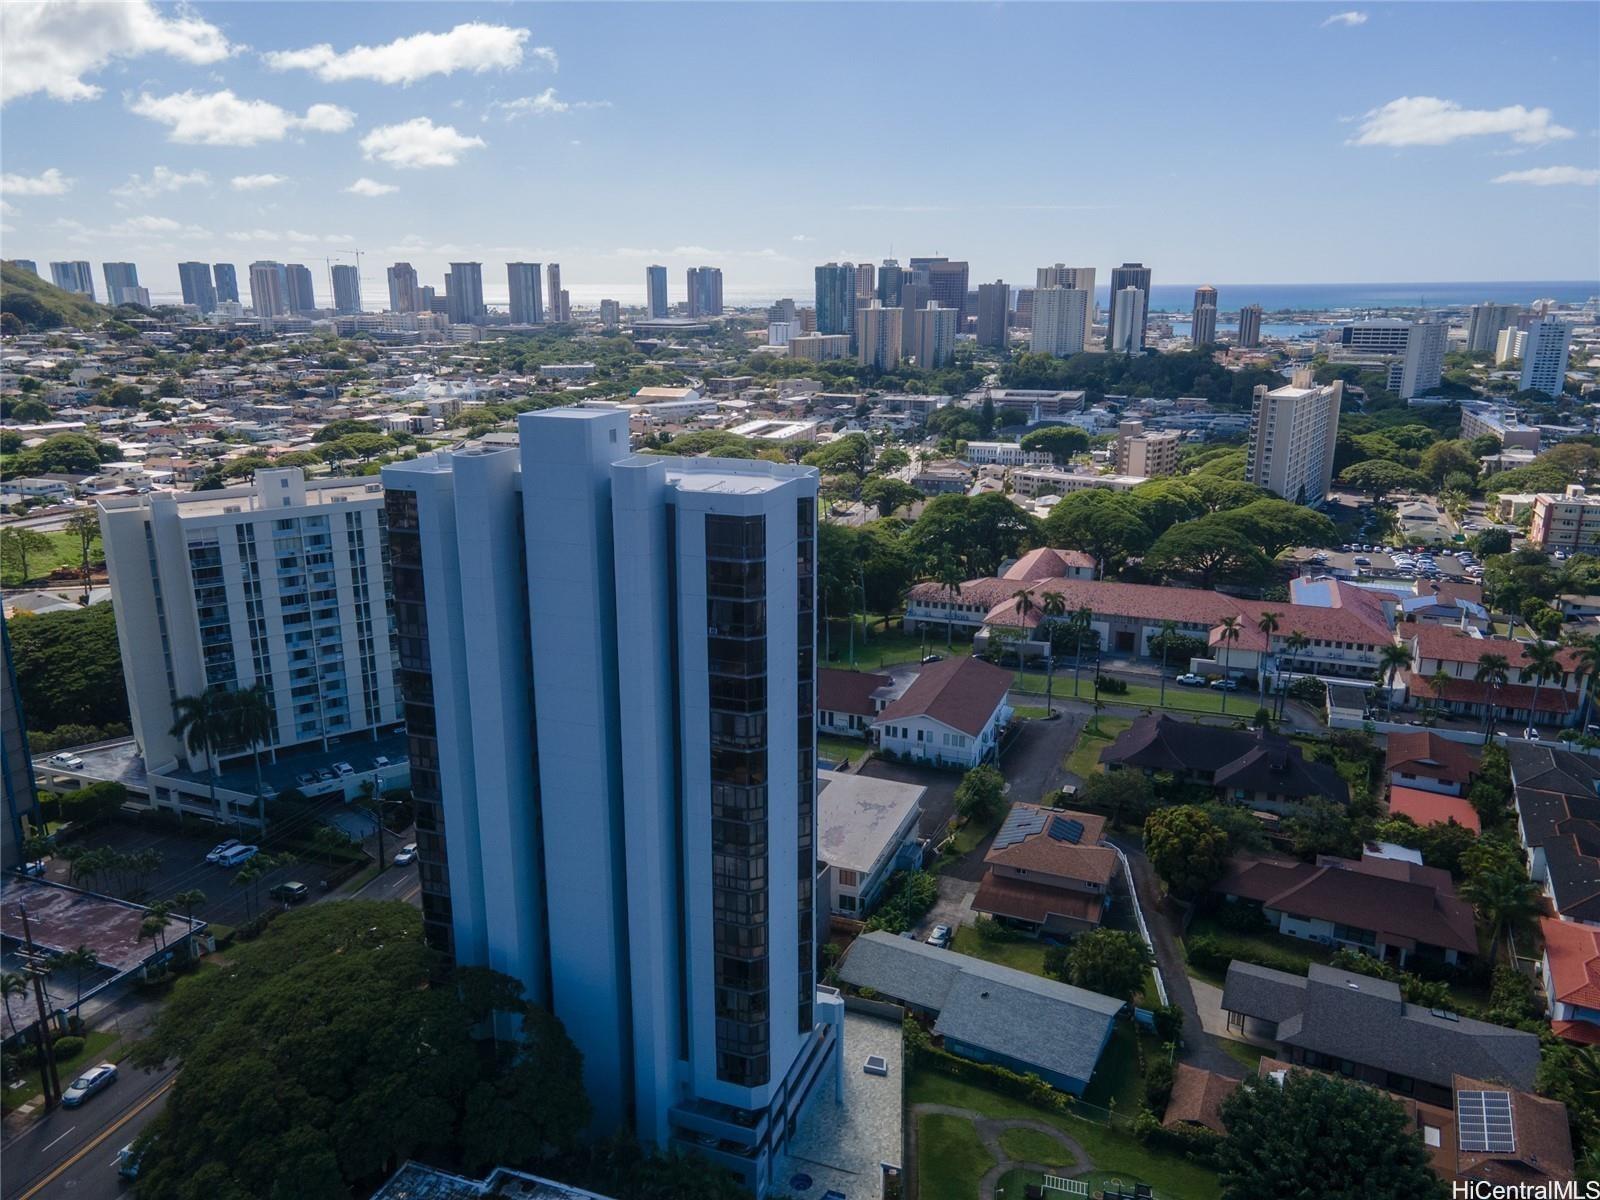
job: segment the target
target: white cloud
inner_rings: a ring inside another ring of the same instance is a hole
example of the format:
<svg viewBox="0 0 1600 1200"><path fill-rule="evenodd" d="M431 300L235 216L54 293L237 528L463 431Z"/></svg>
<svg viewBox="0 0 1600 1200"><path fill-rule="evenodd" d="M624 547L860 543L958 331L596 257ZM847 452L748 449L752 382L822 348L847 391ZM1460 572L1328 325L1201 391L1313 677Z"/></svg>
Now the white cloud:
<svg viewBox="0 0 1600 1200"><path fill-rule="evenodd" d="M308 233L292 229L276 230L258 228L249 230L229 231L223 236L234 241L259 243L307 245L323 244L336 245L354 242L353 236L348 234L322 234Z"/></svg>
<svg viewBox="0 0 1600 1200"><path fill-rule="evenodd" d="M1571 166L1550 166L1509 172L1496 177L1491 181L1496 184L1518 183L1539 186L1576 185L1592 187L1600 184L1600 169L1590 169Z"/></svg>
<svg viewBox="0 0 1600 1200"><path fill-rule="evenodd" d="M0 199L0 215L15 215L17 210L5 200Z"/></svg>
<svg viewBox="0 0 1600 1200"><path fill-rule="evenodd" d="M16 195L61 195L70 190L75 182L72 178L65 177L58 168L50 167L35 177L12 173L0 174L0 191Z"/></svg>
<svg viewBox="0 0 1600 1200"><path fill-rule="evenodd" d="M165 166L159 165L154 167L148 180L134 173L125 184L111 190L111 194L127 198L138 198L147 199L163 193L177 191L187 186L209 183L209 176L203 169L185 173L175 171Z"/></svg>
<svg viewBox="0 0 1600 1200"><path fill-rule="evenodd" d="M1334 14L1330 16L1321 23L1322 29L1332 26L1355 27L1365 24L1369 17L1364 11L1352 10Z"/></svg>
<svg viewBox="0 0 1600 1200"><path fill-rule="evenodd" d="M572 111L613 107L611 102L604 100L566 101L559 98L552 86L534 96L520 97L510 101L497 101L490 105L490 110L504 113L507 121L528 115L540 116L565 113Z"/></svg>
<svg viewBox="0 0 1600 1200"><path fill-rule="evenodd" d="M846 205L846 211L859 212L898 213L926 213L951 212L956 210L950 206L934 205L917 205L873 204Z"/></svg>
<svg viewBox="0 0 1600 1200"><path fill-rule="evenodd" d="M817 240L810 235L800 234L795 235L792 235L790 240L796 242L811 242Z"/></svg>
<svg viewBox="0 0 1600 1200"><path fill-rule="evenodd" d="M366 177L362 177L343 190L348 193L368 197L376 197L392 193L398 190L397 186L380 182Z"/></svg>
<svg viewBox="0 0 1600 1200"><path fill-rule="evenodd" d="M451 125L436 126L428 117L418 117L402 123L375 128L361 138L360 145L367 159L381 161L400 168L414 168L454 166L464 151L486 145L480 137L462 135Z"/></svg>
<svg viewBox="0 0 1600 1200"><path fill-rule="evenodd" d="M408 84L434 74L451 74L462 69L475 73L516 68L523 62L525 44L531 35L528 29L473 22L458 25L446 33L421 33L376 46L357 46L339 53L327 42L297 50L268 52L262 58L272 70L308 70L326 82L369 80L391 84ZM555 51L536 46L530 53L554 66Z"/></svg>
<svg viewBox="0 0 1600 1200"><path fill-rule="evenodd" d="M292 131L341 132L352 126L356 114L332 104L313 104L302 117L267 101L242 99L227 89L214 93L197 93L191 90L158 98L144 92L127 106L132 112L169 126L169 140L180 143L225 146L249 146L265 141L281 141Z"/></svg>
<svg viewBox="0 0 1600 1200"><path fill-rule="evenodd" d="M1433 97L1403 97L1366 113L1353 144L1400 147L1418 145L1445 145L1464 138L1489 135L1509 135L1514 142L1530 145L1574 137L1573 131L1552 122L1550 109L1543 107L1529 108L1516 104L1492 110L1468 110L1455 102Z"/></svg>
<svg viewBox="0 0 1600 1200"><path fill-rule="evenodd" d="M50 0L44 3L12 2L0 6L0 39L6 47L5 69L0 79L0 103L42 91L56 100L71 101L97 98L103 89L84 81L83 76L97 72L116 59L160 53L193 64L208 64L227 58L233 50L221 30L179 5L166 17L148 0L129 0L111 5L90 0Z"/></svg>
<svg viewBox="0 0 1600 1200"><path fill-rule="evenodd" d="M282 175L269 173L234 175L230 181L231 187L237 191L250 191L261 190L276 187L288 182L288 177Z"/></svg>

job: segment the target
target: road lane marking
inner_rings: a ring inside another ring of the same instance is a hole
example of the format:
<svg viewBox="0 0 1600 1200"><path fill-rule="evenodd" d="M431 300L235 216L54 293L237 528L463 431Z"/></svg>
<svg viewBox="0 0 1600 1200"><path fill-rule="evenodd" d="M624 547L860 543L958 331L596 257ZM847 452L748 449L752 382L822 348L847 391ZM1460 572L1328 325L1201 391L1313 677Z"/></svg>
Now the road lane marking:
<svg viewBox="0 0 1600 1200"><path fill-rule="evenodd" d="M47 1151L52 1147L75 1131L76 1126L73 1126L53 1140L45 1146L41 1148L41 1153Z"/></svg>
<svg viewBox="0 0 1600 1200"><path fill-rule="evenodd" d="M142 1100L56 1168L42 1180L22 1194L16 1200L31 1200L63 1174L118 1130L171 1089L177 1080L174 1074Z"/></svg>

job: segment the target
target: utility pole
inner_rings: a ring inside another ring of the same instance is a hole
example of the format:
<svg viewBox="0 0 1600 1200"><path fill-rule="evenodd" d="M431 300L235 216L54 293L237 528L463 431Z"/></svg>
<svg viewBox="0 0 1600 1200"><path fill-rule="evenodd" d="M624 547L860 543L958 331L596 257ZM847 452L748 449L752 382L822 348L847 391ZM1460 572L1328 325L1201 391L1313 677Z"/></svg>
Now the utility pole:
<svg viewBox="0 0 1600 1200"><path fill-rule="evenodd" d="M55 1107L61 1100L61 1091L54 1058L53 1044L49 1035L48 1018L43 981L48 972L47 958L36 950L31 937L31 927L26 906L18 905L23 927L25 948L21 956L24 962L24 973L32 978L37 1006L42 1091L47 1109Z"/></svg>

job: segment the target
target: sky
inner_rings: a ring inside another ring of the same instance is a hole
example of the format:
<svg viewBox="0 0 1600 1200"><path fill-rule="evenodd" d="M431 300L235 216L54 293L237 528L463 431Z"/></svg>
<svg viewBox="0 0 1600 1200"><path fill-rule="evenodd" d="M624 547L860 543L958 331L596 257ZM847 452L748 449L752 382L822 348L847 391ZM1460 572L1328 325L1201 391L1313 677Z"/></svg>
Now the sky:
<svg viewBox="0 0 1600 1200"><path fill-rule="evenodd" d="M814 264L939 254L970 261L973 280L1031 281L1036 265L1150 264L1157 284L1600 279L1600 5L1585 3L1234 4L334 3L7 3L0 7L0 254L37 260L86 258L131 260L155 295L176 293L179 260L248 262L260 258L308 263L324 295L327 260L360 263L367 301L382 295L384 267L403 258L438 287L449 260L482 260L490 302L504 294L504 261L558 261L575 299L643 300L645 265L663 262L677 300L688 265L722 266L728 299L809 295Z"/></svg>

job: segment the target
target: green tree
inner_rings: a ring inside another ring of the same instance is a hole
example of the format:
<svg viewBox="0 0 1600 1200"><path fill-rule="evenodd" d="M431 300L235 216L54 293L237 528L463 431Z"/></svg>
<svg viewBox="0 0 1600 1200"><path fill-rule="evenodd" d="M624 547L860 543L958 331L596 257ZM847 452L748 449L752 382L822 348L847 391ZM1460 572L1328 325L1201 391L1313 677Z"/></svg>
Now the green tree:
<svg viewBox="0 0 1600 1200"><path fill-rule="evenodd" d="M1129 1000L1143 985L1145 973L1151 961L1149 951L1137 934L1129 931L1101 928L1081 935L1074 940L1066 956L1066 980L1075 986L1123 1000Z"/></svg>
<svg viewBox="0 0 1600 1200"><path fill-rule="evenodd" d="M11 1036L15 1038L17 1026L12 1006L14 1002L25 1005L28 989L25 978L20 973L8 971L0 975L0 998L2 998L7 1021L11 1029Z"/></svg>
<svg viewBox="0 0 1600 1200"><path fill-rule="evenodd" d="M260 749L271 742L276 728L274 711L265 686L258 683L249 688L228 693L225 703L227 712L227 735L229 744L247 747L252 755L256 779L257 818L261 829L266 827L264 791L261 772Z"/></svg>
<svg viewBox="0 0 1600 1200"><path fill-rule="evenodd" d="M1226 524L1225 516L1216 515L1171 527L1157 539L1145 556L1144 563L1147 568L1165 573L1193 575L1202 587L1210 587L1220 579L1242 582L1260 580L1270 568L1270 562L1258 544L1249 537Z"/></svg>
<svg viewBox="0 0 1600 1200"><path fill-rule="evenodd" d="M1449 1194L1443 1181L1431 1171L1427 1151L1401 1105L1379 1090L1318 1072L1295 1068L1280 1083L1270 1078L1250 1078L1223 1104L1222 1117L1227 1133L1217 1153L1224 1200L1261 1200L1266 1197L1293 1197L1297 1200L1341 1200L1351 1194L1351 1181L1358 1180L1363 1200L1441 1200Z"/></svg>
<svg viewBox="0 0 1600 1200"><path fill-rule="evenodd" d="M78 539L80 551L81 573L83 588L83 603L87 606L92 586L91 553L94 543L98 540L100 531L97 517L93 513L81 512L70 516L65 523L65 530Z"/></svg>
<svg viewBox="0 0 1600 1200"><path fill-rule="evenodd" d="M1145 852L1153 868L1171 893L1184 898L1195 898L1206 892L1226 871L1230 848L1228 834L1214 822L1204 809L1193 805L1180 805L1154 811L1144 822Z"/></svg>
<svg viewBox="0 0 1600 1200"><path fill-rule="evenodd" d="M28 528L9 527L0 531L0 563L9 582L16 585L24 584L34 578L29 559L37 560L51 551L54 542L43 534Z"/></svg>
<svg viewBox="0 0 1600 1200"><path fill-rule="evenodd" d="M1436 484L1442 484L1451 473L1463 473L1471 477L1476 477L1478 466L1477 458L1467 444L1461 441L1443 441L1434 443L1423 450L1418 469Z"/></svg>
<svg viewBox="0 0 1600 1200"><path fill-rule="evenodd" d="M1520 928L1527 924L1539 910L1539 890L1519 862L1514 865L1500 864L1491 869L1471 872L1460 889L1460 895L1471 903L1488 930L1487 942L1492 949L1503 933L1507 936L1508 955L1511 949L1510 938ZM1470 856L1463 854L1463 865L1471 862Z"/></svg>
<svg viewBox="0 0 1600 1200"><path fill-rule="evenodd" d="M1329 518L1311 508L1283 500L1267 498L1254 501L1241 507L1214 514L1209 520L1213 527L1230 529L1240 534L1264 553L1269 559L1292 547L1323 547L1337 545L1339 532Z"/></svg>
<svg viewBox="0 0 1600 1200"><path fill-rule="evenodd" d="M19 689L31 732L39 733L70 724L101 727L129 721L129 714L113 606L105 602L76 610L14 618L6 622Z"/></svg>
<svg viewBox="0 0 1600 1200"><path fill-rule="evenodd" d="M1020 441L1020 446L1024 451L1049 453L1056 465L1065 465L1074 457L1087 451L1089 447L1089 437L1083 430L1070 426L1049 426L1024 434Z"/></svg>
<svg viewBox="0 0 1600 1200"><path fill-rule="evenodd" d="M1389 493L1402 490L1419 492L1428 491L1429 479L1419 472L1379 458L1372 458L1345 468L1338 476L1340 484L1368 493L1375 503Z"/></svg>
<svg viewBox="0 0 1600 1200"><path fill-rule="evenodd" d="M163 1006L150 1037L132 1055L140 1065L180 1064L165 1110L141 1137L141 1192L181 1200L347 1197L409 1156L456 1158L477 1172L491 1161L526 1167L574 1151L591 1109L582 1091L580 1057L557 1021L525 1002L519 983L483 969L455 968L424 941L419 912L404 903L350 902L309 906L281 915L255 940L232 949L228 969L186 980ZM483 1031L512 1029L519 1021L523 1032L497 1045L478 1041Z"/></svg>
<svg viewBox="0 0 1600 1200"><path fill-rule="evenodd" d="M220 820L222 815L216 789L219 766L217 759L220 751L230 744L233 731L233 707L228 693L218 688L210 688L196 695L177 697L173 703L174 723L169 735L182 740L189 754L204 757L207 767L210 801L216 818Z"/></svg>
<svg viewBox="0 0 1600 1200"><path fill-rule="evenodd" d="M1485 705L1483 744L1488 745L1500 691L1509 680L1509 661L1505 655L1485 652L1479 656L1474 676L1475 681L1488 687L1490 696Z"/></svg>
<svg viewBox="0 0 1600 1200"><path fill-rule="evenodd" d="M1109 822L1113 828L1120 827L1124 821L1142 822L1155 803L1154 789L1149 779L1140 771L1118 770L1097 772L1087 777L1079 789L1078 797L1086 807L1107 813Z"/></svg>
<svg viewBox="0 0 1600 1200"><path fill-rule="evenodd" d="M886 476L877 476L866 479L861 485L860 494L862 502L876 508L881 516L888 517L898 510L915 503L922 498L922 494L917 488L897 478Z"/></svg>
<svg viewBox="0 0 1600 1200"><path fill-rule="evenodd" d="M1137 500L1102 489L1088 489L1066 496L1053 507L1043 526L1044 542L1050 546L1084 550L1097 560L1102 574L1113 569L1125 558L1142 553L1151 546L1152 533L1139 514Z"/></svg>
<svg viewBox="0 0 1600 1200"><path fill-rule="evenodd" d="M1003 809L1005 781L998 769L987 765L982 765L967 771L956 790L954 797L957 811L963 816L979 823L986 823L995 819Z"/></svg>
<svg viewBox="0 0 1600 1200"><path fill-rule="evenodd" d="M1530 705L1530 726L1537 722L1537 708L1540 689L1543 684L1560 680L1565 677L1565 671L1559 659L1559 648L1554 644L1544 641L1534 641L1523 646L1523 653L1526 660L1518 675L1519 681L1525 683L1532 680L1534 687Z"/></svg>
<svg viewBox="0 0 1600 1200"><path fill-rule="evenodd" d="M1298 808L1284 823L1294 854L1308 861L1323 853L1345 858L1358 858L1361 852L1361 839L1348 813L1342 806L1321 798L1314 798Z"/></svg>
<svg viewBox="0 0 1600 1200"><path fill-rule="evenodd" d="M100 962L94 950L86 945L80 945L75 949L62 954L55 959L51 970L66 970L72 972L74 980L75 990L74 1013L81 1009L83 984L85 974L94 972L100 966Z"/></svg>

